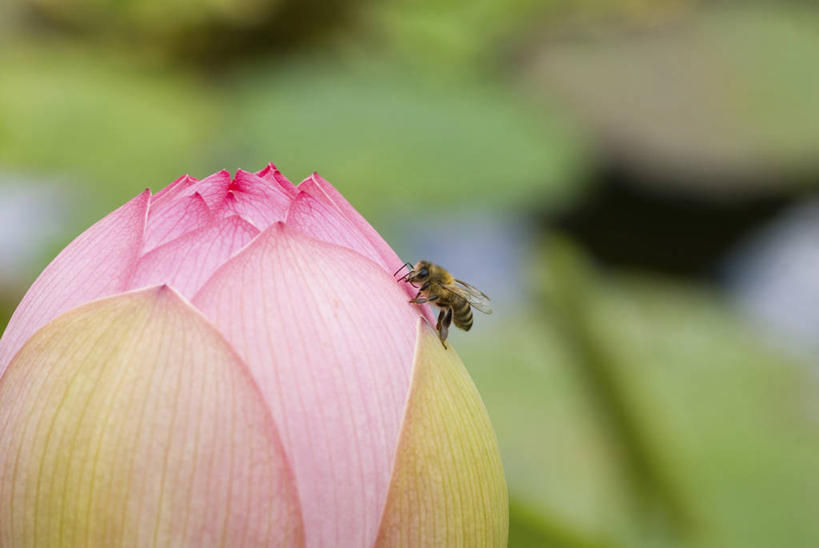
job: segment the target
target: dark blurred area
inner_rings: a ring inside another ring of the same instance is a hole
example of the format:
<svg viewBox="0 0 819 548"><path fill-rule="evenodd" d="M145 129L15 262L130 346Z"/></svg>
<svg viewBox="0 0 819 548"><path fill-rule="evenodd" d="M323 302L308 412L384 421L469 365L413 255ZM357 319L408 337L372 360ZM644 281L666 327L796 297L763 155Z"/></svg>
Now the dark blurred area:
<svg viewBox="0 0 819 548"><path fill-rule="evenodd" d="M797 193L774 193L770 195L735 196L729 199L715 199L666 188L668 182L658 179L652 181L653 188L646 188L638 184L621 168L610 165L600 167L593 177L596 191L584 200L581 207L571 207L557 215L548 211L540 217L544 229L556 228L572 235L603 263L618 267L643 269L670 275L707 280L718 278L727 253L747 238L754 229L774 219L788 207L800 200Z"/></svg>
<svg viewBox="0 0 819 548"><path fill-rule="evenodd" d="M499 439L512 501L510 546L613 547L638 546L819 546L819 157L819 8L812 2L656 0L414 0L210 0L196 1L5 0L0 7L0 326L4 325L28 286L59 249L99 217L147 187L157 191L185 172L200 177L222 168L260 169L271 160L293 181L318 171L342 192L408 261L432 259L492 295L496 314L477 317L474 331L450 336L482 393Z"/></svg>

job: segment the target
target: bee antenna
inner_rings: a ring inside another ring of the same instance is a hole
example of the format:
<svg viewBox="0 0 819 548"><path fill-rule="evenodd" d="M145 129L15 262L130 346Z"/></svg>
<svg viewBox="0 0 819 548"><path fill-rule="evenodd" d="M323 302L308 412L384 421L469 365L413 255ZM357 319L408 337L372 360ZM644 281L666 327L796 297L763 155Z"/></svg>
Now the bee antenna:
<svg viewBox="0 0 819 548"><path fill-rule="evenodd" d="M409 268L411 271L413 267L413 265L407 262L402 265L402 267L397 270L393 275L393 277L394 277L405 268ZM408 274L401 278L402 279L406 278Z"/></svg>

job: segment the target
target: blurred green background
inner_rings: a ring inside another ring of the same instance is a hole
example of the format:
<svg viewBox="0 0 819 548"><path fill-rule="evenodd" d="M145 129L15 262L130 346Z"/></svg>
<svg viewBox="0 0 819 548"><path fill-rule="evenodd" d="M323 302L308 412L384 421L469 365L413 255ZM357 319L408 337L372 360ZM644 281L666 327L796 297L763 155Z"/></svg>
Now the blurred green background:
<svg viewBox="0 0 819 548"><path fill-rule="evenodd" d="M157 190L185 172L200 178L220 168L260 169L270 160L296 182L316 170L332 182L388 239L405 260L433 259L492 295L497 313L477 318L474 332L451 335L484 398L497 433L511 493L510 546L611 547L644 546L762 547L819 546L819 9L811 2L711 2L688 0L381 0L174 0L5 0L0 7L0 324L4 326L25 289L54 254L85 227L147 186Z"/></svg>

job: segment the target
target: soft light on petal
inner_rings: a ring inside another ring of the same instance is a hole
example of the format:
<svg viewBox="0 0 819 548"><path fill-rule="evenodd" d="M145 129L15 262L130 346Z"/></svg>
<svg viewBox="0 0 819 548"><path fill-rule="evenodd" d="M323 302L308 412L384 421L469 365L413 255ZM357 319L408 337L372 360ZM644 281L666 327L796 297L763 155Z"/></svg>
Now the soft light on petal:
<svg viewBox="0 0 819 548"><path fill-rule="evenodd" d="M417 314L406 303L406 296L394 279L374 263L347 249L315 240L278 223L266 230L215 274L194 299L194 304L214 322L249 366L271 408L290 462L293 466L302 509L308 546L366 546L375 538L388 487L407 392L416 332Z"/></svg>
<svg viewBox="0 0 819 548"><path fill-rule="evenodd" d="M294 184L279 171L273 163L269 163L265 168L256 173L256 175L272 184L278 184L281 189L291 198L295 197L298 192Z"/></svg>
<svg viewBox="0 0 819 548"><path fill-rule="evenodd" d="M153 288L89 303L54 320L35 335L18 354L0 382L0 546L302 546L303 534L293 478L269 412L245 366L213 326L170 288Z"/></svg>
<svg viewBox="0 0 819 548"><path fill-rule="evenodd" d="M452 349L445 350L429 325L419 322L419 335L411 386L388 499L379 531L377 546L506 546L508 531L508 495L496 438L480 396L462 363Z"/></svg>
<svg viewBox="0 0 819 548"><path fill-rule="evenodd" d="M187 298L192 298L195 294L216 270L235 253L259 233L258 229L236 215L213 222L208 226L189 233L155 249L140 259L133 279L128 288L139 288L162 284L169 284Z"/></svg>
<svg viewBox="0 0 819 548"><path fill-rule="evenodd" d="M381 236L330 183L315 173L299 185L299 190L305 192L318 199L323 200L334 207L352 223L371 244L382 258L387 267L393 271L399 267L403 262Z"/></svg>
<svg viewBox="0 0 819 548"><path fill-rule="evenodd" d="M151 211L155 213L162 208L170 204L172 200L184 192L185 190L199 181L189 175L185 175L180 177L156 193L152 195L151 202Z"/></svg>
<svg viewBox="0 0 819 548"><path fill-rule="evenodd" d="M242 170L238 170L227 198L227 206L229 210L243 218L261 230L263 230L275 222L284 220L291 200L290 196L281 189L278 184L271 184L254 174Z"/></svg>
<svg viewBox="0 0 819 548"><path fill-rule="evenodd" d="M291 204L287 216L287 225L313 238L335 244L355 251L379 264L386 272L389 268L372 245L356 227L336 209L304 192L300 192Z"/></svg>
<svg viewBox="0 0 819 548"><path fill-rule="evenodd" d="M208 206L201 195L196 194L173 201L166 206L158 209L150 208L145 233L142 253L145 253L188 232L204 227L212 221L213 215Z"/></svg>
<svg viewBox="0 0 819 548"><path fill-rule="evenodd" d="M372 246L382 259L381 264L386 265L386 271L392 274L402 266L403 262L391 247L369 223L331 184L316 173L299 184L298 189L335 208L347 219L348 219ZM434 316L428 305L417 307L431 323L435 323ZM408 296L414 297L417 290L408 284L403 284L403 289Z"/></svg>
<svg viewBox="0 0 819 548"><path fill-rule="evenodd" d="M144 229L151 192L147 190L89 228L68 245L41 274L23 298L11 319L0 342L0 376L16 352L35 331L60 314L87 301L116 293L125 289L134 272L142 245Z"/></svg>
<svg viewBox="0 0 819 548"><path fill-rule="evenodd" d="M221 170L191 185L182 191L177 198L185 196L191 196L196 193L200 194L207 204L210 209L215 213L220 212L225 206L225 201L231 182L231 174L226 170Z"/></svg>

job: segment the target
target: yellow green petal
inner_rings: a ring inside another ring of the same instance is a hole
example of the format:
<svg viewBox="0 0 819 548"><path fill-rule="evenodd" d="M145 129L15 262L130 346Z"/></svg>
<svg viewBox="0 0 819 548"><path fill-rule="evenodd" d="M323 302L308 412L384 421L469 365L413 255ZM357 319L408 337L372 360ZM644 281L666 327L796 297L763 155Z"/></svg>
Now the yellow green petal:
<svg viewBox="0 0 819 548"><path fill-rule="evenodd" d="M460 359L452 349L445 350L436 335L426 323L420 323L412 382L386 506L382 517L377 546L506 546L508 531L508 495L496 438L480 395Z"/></svg>
<svg viewBox="0 0 819 548"><path fill-rule="evenodd" d="M0 546L188 546L303 545L302 523L293 479L269 412L247 370L218 332L171 288L158 287L93 302L58 317L34 335L19 352L0 381Z"/></svg>

